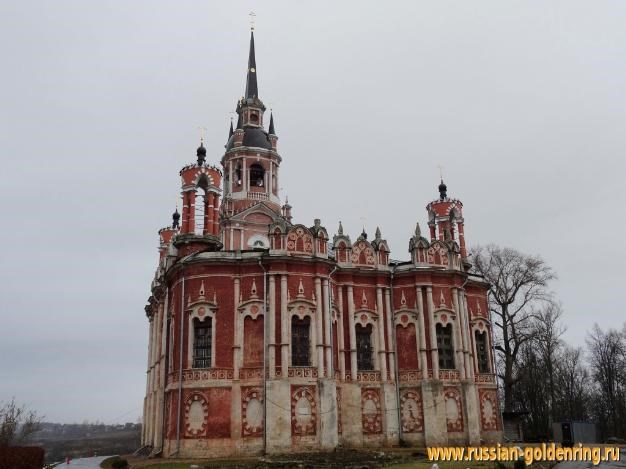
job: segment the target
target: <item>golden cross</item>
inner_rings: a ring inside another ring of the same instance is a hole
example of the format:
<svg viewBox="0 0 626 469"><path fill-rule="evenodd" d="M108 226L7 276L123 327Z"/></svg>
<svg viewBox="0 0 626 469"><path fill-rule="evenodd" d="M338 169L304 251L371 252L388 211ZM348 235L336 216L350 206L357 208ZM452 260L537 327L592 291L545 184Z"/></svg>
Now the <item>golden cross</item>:
<svg viewBox="0 0 626 469"><path fill-rule="evenodd" d="M198 126L198 130L200 130L200 138L202 144L204 141L205 133L207 130L207 128L206 127Z"/></svg>
<svg viewBox="0 0 626 469"><path fill-rule="evenodd" d="M256 15L253 10L249 13L250 19L250 25L251 31L254 31L255 27L255 19Z"/></svg>

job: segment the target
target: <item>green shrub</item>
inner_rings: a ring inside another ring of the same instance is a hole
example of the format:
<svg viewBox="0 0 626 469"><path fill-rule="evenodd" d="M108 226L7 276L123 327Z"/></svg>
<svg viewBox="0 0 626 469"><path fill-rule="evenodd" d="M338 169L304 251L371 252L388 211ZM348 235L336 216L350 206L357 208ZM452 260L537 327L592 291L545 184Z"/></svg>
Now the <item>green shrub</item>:
<svg viewBox="0 0 626 469"><path fill-rule="evenodd" d="M114 461L113 461L111 465L112 468L115 469L124 469L128 467L128 463L127 460L123 459L118 459Z"/></svg>

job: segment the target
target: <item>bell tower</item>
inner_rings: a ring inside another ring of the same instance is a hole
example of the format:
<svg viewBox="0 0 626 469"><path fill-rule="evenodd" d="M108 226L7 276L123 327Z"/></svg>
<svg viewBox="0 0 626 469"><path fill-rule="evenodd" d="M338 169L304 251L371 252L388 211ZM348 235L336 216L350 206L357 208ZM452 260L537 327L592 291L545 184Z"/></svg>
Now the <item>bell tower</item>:
<svg viewBox="0 0 626 469"><path fill-rule="evenodd" d="M256 247L269 247L266 239L267 225L283 218L281 214L281 203L279 197L279 169L282 159L277 151L277 139L273 114L270 114L268 131L264 127L264 123L266 107L259 96L254 30L252 27L250 40L245 92L236 104L237 122L234 129L231 121L226 149L221 161L224 176L223 197L221 208L221 230L225 249L250 249ZM259 212L252 217L251 212Z"/></svg>
<svg viewBox="0 0 626 469"><path fill-rule="evenodd" d="M448 197L447 191L447 187L442 178L438 187L439 193L439 198L429 203L426 208L429 215L429 220L428 224L430 233L431 242L437 240L458 243L460 250L461 258L466 259L467 255L465 241L463 212L462 214L463 205L460 200Z"/></svg>

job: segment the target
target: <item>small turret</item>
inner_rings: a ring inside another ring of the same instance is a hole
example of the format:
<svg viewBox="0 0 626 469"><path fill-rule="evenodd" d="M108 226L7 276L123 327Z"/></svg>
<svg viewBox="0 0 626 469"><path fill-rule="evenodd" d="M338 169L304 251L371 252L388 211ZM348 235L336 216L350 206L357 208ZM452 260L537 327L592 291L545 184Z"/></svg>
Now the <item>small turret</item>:
<svg viewBox="0 0 626 469"><path fill-rule="evenodd" d="M447 186L441 177L438 188L439 194L439 198L433 201L426 206L429 216L430 242L437 240L448 242L457 242L460 249L461 256L465 259L466 255L463 220L462 211L463 205L461 201L448 196L447 191Z"/></svg>
<svg viewBox="0 0 626 469"><path fill-rule="evenodd" d="M282 215L290 224L292 220L292 216L291 211L292 207L289 203L288 201L288 197L286 197L285 203L282 207Z"/></svg>

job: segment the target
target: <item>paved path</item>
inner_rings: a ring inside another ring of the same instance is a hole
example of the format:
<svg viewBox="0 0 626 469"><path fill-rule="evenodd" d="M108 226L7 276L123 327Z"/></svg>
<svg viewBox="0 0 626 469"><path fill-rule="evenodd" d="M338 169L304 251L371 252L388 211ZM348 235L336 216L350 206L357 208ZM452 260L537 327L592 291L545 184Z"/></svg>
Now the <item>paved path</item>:
<svg viewBox="0 0 626 469"><path fill-rule="evenodd" d="M626 450L622 450L620 453L620 461L616 462L604 462L597 466L593 466L591 462L564 462L557 465L554 469L588 469L586 468L611 469L626 468Z"/></svg>
<svg viewBox="0 0 626 469"><path fill-rule="evenodd" d="M105 459L109 458L111 456L101 456L97 457L85 458L75 459L71 460L70 464L63 463L56 467L59 469L71 469L75 468L86 469L100 469L100 463Z"/></svg>

